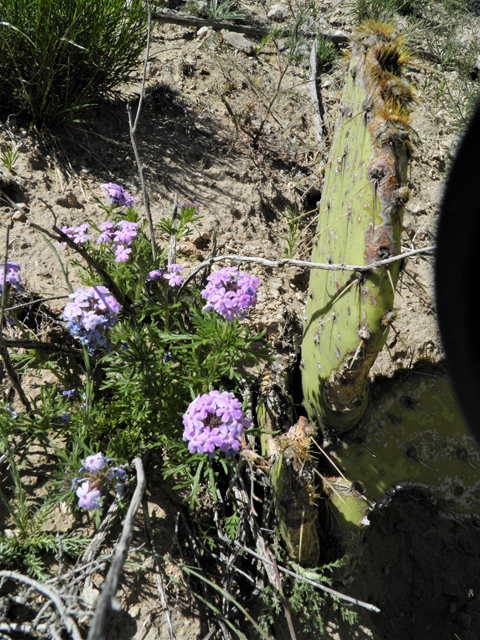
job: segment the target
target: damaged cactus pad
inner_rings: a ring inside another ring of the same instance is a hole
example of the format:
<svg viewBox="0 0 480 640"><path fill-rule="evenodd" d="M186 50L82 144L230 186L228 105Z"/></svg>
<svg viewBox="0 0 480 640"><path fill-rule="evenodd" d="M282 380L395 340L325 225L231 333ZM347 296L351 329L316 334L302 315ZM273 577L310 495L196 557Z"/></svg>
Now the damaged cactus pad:
<svg viewBox="0 0 480 640"><path fill-rule="evenodd" d="M387 339L400 263L374 268L375 263L399 254L404 207L408 199L407 168L412 147L410 117L415 98L411 85L401 76L402 65L410 58L403 41L388 25L369 22L356 31L329 160L325 172L312 262L366 266L372 265L372 269L364 271L329 270L311 270L302 349L302 379L305 405L310 419L337 431L345 431L355 426L365 411L367 403L367 377L375 358Z"/></svg>

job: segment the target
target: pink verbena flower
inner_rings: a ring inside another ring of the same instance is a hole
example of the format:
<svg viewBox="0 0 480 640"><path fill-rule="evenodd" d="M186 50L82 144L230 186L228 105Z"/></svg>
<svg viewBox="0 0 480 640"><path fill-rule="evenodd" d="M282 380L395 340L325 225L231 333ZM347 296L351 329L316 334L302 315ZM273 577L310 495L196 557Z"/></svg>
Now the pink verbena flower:
<svg viewBox="0 0 480 640"><path fill-rule="evenodd" d="M173 287L182 285L183 280L183 276L178 272L183 272L184 268L177 264L166 265L169 273L164 273L162 277L168 281L169 285Z"/></svg>
<svg viewBox="0 0 480 640"><path fill-rule="evenodd" d="M105 466L105 459L102 452L93 455L87 456L83 464L84 469L93 473L97 472Z"/></svg>
<svg viewBox="0 0 480 640"><path fill-rule="evenodd" d="M256 295L260 280L251 276L244 272L239 272L237 267L225 267L207 277L208 283L206 287L201 293L202 297L207 300L207 304L202 308L207 311L214 310L225 317L226 321L231 321L237 318L244 318L249 307L255 307L257 302Z"/></svg>
<svg viewBox="0 0 480 640"><path fill-rule="evenodd" d="M98 489L94 489L90 490L90 485L88 481L86 481L77 489L76 494L79 499L79 507L90 510L101 508L100 496L100 492Z"/></svg>
<svg viewBox="0 0 480 640"><path fill-rule="evenodd" d="M74 300L65 306L63 313L63 318L66 322L66 326L72 335L79 337L80 341L92 350L97 346L108 348L105 332L116 322L115 314L121 310L121 305L109 292L106 287L100 285L83 289L79 289L68 296Z"/></svg>
<svg viewBox="0 0 480 640"><path fill-rule="evenodd" d="M115 252L116 257L115 260L116 263L125 262L129 259L129 255L132 251L132 249L124 246L125 245L117 245Z"/></svg>
<svg viewBox="0 0 480 640"><path fill-rule="evenodd" d="M191 403L183 417L184 429L183 440L188 442L189 453L207 453L212 458L215 454L217 448L228 456L237 453L240 449L245 428L250 427L250 421L244 417L240 401L236 399L231 392L221 392L214 390L207 394L200 395Z"/></svg>
<svg viewBox="0 0 480 640"><path fill-rule="evenodd" d="M11 262L6 262L6 269L5 281L14 284L21 284L21 278L19 272L21 268L19 264ZM0 288L3 287L4 275L4 263L2 262L0 269Z"/></svg>
<svg viewBox="0 0 480 640"><path fill-rule="evenodd" d="M152 281L162 277L162 270L152 270L154 271L150 271L147 276L147 281Z"/></svg>
<svg viewBox="0 0 480 640"><path fill-rule="evenodd" d="M116 223L111 221L107 221L100 224L98 228L103 232L96 241L99 243L108 243L112 241L114 237L114 233L117 227Z"/></svg>
<svg viewBox="0 0 480 640"><path fill-rule="evenodd" d="M119 244L130 246L132 242L138 235L138 223L122 220L117 223L117 228L114 233L114 241Z"/></svg>
<svg viewBox="0 0 480 640"><path fill-rule="evenodd" d="M137 200L125 192L123 186L118 185L113 183L107 183L100 186L106 190L110 199L110 204L114 205L130 207Z"/></svg>
<svg viewBox="0 0 480 640"><path fill-rule="evenodd" d="M133 249L129 248L133 241L138 235L138 223L122 220L117 223L111 221L107 221L99 225L99 228L102 232L97 241L99 243L113 243L113 248L116 256L115 261L116 263L129 261L128 260Z"/></svg>
<svg viewBox="0 0 480 640"><path fill-rule="evenodd" d="M71 227L63 226L61 229L62 232L74 241L75 244L79 244L87 242L90 237L86 232L90 229L88 223L84 223L76 227ZM66 246L67 243L59 241L59 246Z"/></svg>

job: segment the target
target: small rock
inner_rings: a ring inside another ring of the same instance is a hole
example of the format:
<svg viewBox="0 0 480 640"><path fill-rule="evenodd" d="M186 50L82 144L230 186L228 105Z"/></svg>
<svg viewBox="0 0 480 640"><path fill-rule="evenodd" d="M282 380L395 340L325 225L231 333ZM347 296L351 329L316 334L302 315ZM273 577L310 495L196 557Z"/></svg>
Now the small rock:
<svg viewBox="0 0 480 640"><path fill-rule="evenodd" d="M99 590L92 584L91 578L87 578L84 589L83 588L82 596L86 603L92 605L90 606L95 606L96 603L100 594Z"/></svg>
<svg viewBox="0 0 480 640"><path fill-rule="evenodd" d="M26 218L25 213L21 211L17 211L12 215L12 219L15 221L21 222L25 222Z"/></svg>
<svg viewBox="0 0 480 640"><path fill-rule="evenodd" d="M254 52L254 45L241 34L233 32L225 31L223 29L222 33L223 39L232 47L242 51L247 55L252 55Z"/></svg>
<svg viewBox="0 0 480 640"><path fill-rule="evenodd" d="M75 208L80 209L84 207L82 206L78 200L75 194L69 193L56 199L56 204L65 208Z"/></svg>
<svg viewBox="0 0 480 640"><path fill-rule="evenodd" d="M275 4L270 8L268 12L267 17L277 22L282 22L286 20L289 16L289 11L287 6L283 4Z"/></svg>
<svg viewBox="0 0 480 640"><path fill-rule="evenodd" d="M201 39L206 36L212 32L211 28L207 26L202 26L204 27L200 27L197 32L197 39Z"/></svg>
<svg viewBox="0 0 480 640"><path fill-rule="evenodd" d="M214 51L217 47L217 42L216 40L215 35L212 31L212 34L208 35L202 40L201 45L206 47Z"/></svg>

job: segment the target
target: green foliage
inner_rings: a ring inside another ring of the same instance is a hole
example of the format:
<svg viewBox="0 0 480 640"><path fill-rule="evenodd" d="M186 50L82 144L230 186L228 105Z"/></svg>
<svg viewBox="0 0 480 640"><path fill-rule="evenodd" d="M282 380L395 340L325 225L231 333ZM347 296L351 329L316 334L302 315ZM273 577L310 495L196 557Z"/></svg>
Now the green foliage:
<svg viewBox="0 0 480 640"><path fill-rule="evenodd" d="M225 518L225 529L227 534L230 539L234 540L237 534L238 526L240 522L240 517L238 513L235 513L230 516Z"/></svg>
<svg viewBox="0 0 480 640"><path fill-rule="evenodd" d="M18 159L19 155L18 150L14 144L8 144L0 149L0 158L2 162L8 171L12 171L12 170Z"/></svg>
<svg viewBox="0 0 480 640"><path fill-rule="evenodd" d="M60 538L56 532L42 531L46 519L51 512L54 504L48 497L33 499L28 496L21 480L21 476L16 459L11 450L11 446L7 434L10 427L6 423L7 415L0 415L0 452L7 454L9 474L11 481L11 495L7 495L0 489L0 505L5 513L9 513L10 529L10 534L0 533L0 565L16 569L22 566L29 574L38 579L46 579L48 576L45 565L45 555L52 556L60 551L71 557L75 557L83 550L87 543L85 539L73 533L65 534Z"/></svg>
<svg viewBox="0 0 480 640"><path fill-rule="evenodd" d="M305 633L325 635L326 631L323 620L328 609L339 610L344 620L353 625L356 621L357 615L355 611L337 598L324 592L316 587L297 578L289 578L285 590L291 612L297 616L302 629ZM344 560L339 560L315 571L302 569L299 565L295 565L296 572L301 576L325 586L332 586L332 580L330 576L333 570L338 568L344 564Z"/></svg>
<svg viewBox="0 0 480 640"><path fill-rule="evenodd" d="M359 25L368 20L383 21L391 19L394 13L397 12L403 15L416 15L424 4L418 0L354 0L351 6L351 12L357 24Z"/></svg>
<svg viewBox="0 0 480 640"><path fill-rule="evenodd" d="M86 110L99 103L100 98L116 96L121 84L129 81L131 73L135 70L145 47L148 17L141 0L134 0L130 3L119 0L0 0L0 103L11 110L20 110L26 113L36 127L82 118Z"/></svg>
<svg viewBox="0 0 480 640"><path fill-rule="evenodd" d="M197 215L198 210L198 206L192 203L187 203L180 206L180 212L176 232L176 236L177 240L190 236L193 232L191 226L194 223L202 219L203 216ZM164 233L167 237L171 236L173 225L172 216L168 217L162 217L159 223L156 225L160 232Z"/></svg>
<svg viewBox="0 0 480 640"><path fill-rule="evenodd" d="M310 211L299 214L297 205L295 204L292 206L286 206L285 216L287 224L287 235L286 237L287 245L284 250L284 256L289 259L296 257L300 246L304 250L300 253L303 254L305 250L305 234L311 225L302 226L302 219L311 213Z"/></svg>
<svg viewBox="0 0 480 640"><path fill-rule="evenodd" d="M317 39L317 57L319 66L323 68L327 67L337 60L339 56L339 52L337 47L329 40L320 34Z"/></svg>
<svg viewBox="0 0 480 640"><path fill-rule="evenodd" d="M304 578L316 582L320 585L331 587L332 583L331 573L345 565L345 560L341 559L314 570L306 570L293 563L284 565L301 577L283 576L283 584L282 588L286 599L286 606L295 619L295 629L299 630L313 638L330 638L326 629L324 619L331 619L329 612L338 610L343 620L354 626L357 619L357 614L351 606L313 585L302 580ZM263 589L259 599L258 621L262 628L266 631L278 624L284 617L283 608L279 598L270 585Z"/></svg>
<svg viewBox="0 0 480 640"><path fill-rule="evenodd" d="M245 16L244 12L234 9L237 0L226 0L222 3L218 5L218 0L210 0L210 2L206 8L206 12L211 19L216 21L227 20L244 19Z"/></svg>

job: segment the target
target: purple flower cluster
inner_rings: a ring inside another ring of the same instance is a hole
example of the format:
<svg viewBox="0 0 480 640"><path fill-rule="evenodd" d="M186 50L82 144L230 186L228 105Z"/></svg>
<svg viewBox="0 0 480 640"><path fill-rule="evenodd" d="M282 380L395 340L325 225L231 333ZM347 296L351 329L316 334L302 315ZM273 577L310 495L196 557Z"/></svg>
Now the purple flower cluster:
<svg viewBox="0 0 480 640"><path fill-rule="evenodd" d="M162 278L168 281L169 285L173 287L181 285L183 281L183 277L180 273L184 271L184 268L177 264L172 264L167 266L168 272L163 272L163 270L154 270L149 272L147 276L147 281L152 281L157 279Z"/></svg>
<svg viewBox="0 0 480 640"><path fill-rule="evenodd" d="M6 276L4 269L4 263L2 262L0 269L0 291L3 286L4 276L5 278L5 282L13 284L21 284L21 277L19 273L21 267L18 263L8 262L6 264Z"/></svg>
<svg viewBox="0 0 480 640"><path fill-rule="evenodd" d="M91 238L87 234L89 227L88 223L84 223L76 227L71 227L63 226L61 229L62 232L74 241L75 244L81 244L86 242ZM66 246L67 242L58 241L59 246Z"/></svg>
<svg viewBox="0 0 480 640"><path fill-rule="evenodd" d="M241 446L244 429L250 427L250 421L244 417L240 401L236 399L232 393L214 390L206 394L200 395L191 403L183 417L184 431L183 440L188 442L189 453L208 453L210 458L214 456L217 448L228 456L238 452Z"/></svg>
<svg viewBox="0 0 480 640"><path fill-rule="evenodd" d="M119 185L112 183L107 183L100 186L106 190L110 199L110 204L113 205L130 207L137 200L125 192L123 187Z"/></svg>
<svg viewBox="0 0 480 640"><path fill-rule="evenodd" d="M207 304L202 308L207 311L214 310L223 316L228 321L232 321L236 318L244 318L249 307L255 307L257 302L256 298L257 288L260 283L259 279L251 276L244 272L239 272L237 267L225 267L207 277L208 283L206 287L201 293L202 297L207 300Z"/></svg>
<svg viewBox="0 0 480 640"><path fill-rule="evenodd" d="M75 490L78 498L80 507L88 510L99 509L102 507L101 498L110 491L115 491L115 495L117 500L121 498L123 493L124 487L128 482L128 476L125 470L129 465L126 464L114 466L114 461L110 458L104 457L103 453L99 452L86 458L79 472L80 475L72 481L72 490Z"/></svg>
<svg viewBox="0 0 480 640"><path fill-rule="evenodd" d="M116 257L115 262L124 262L128 260L132 249L129 248L134 238L138 237L138 223L122 220L117 223L111 221L107 221L99 225L99 228L102 232L98 239L98 243L113 243Z"/></svg>
<svg viewBox="0 0 480 640"><path fill-rule="evenodd" d="M79 337L81 342L93 350L97 346L108 348L107 342L104 331L110 328L115 322L115 315L121 309L121 305L117 301L104 286L96 286L85 289L79 289L68 296L74 300L66 305L63 312L63 318L66 322L66 326L72 335Z"/></svg>

